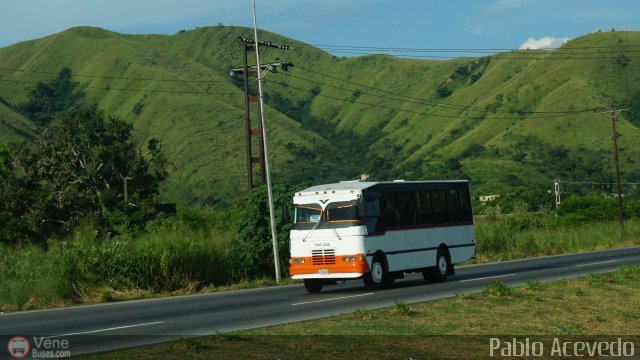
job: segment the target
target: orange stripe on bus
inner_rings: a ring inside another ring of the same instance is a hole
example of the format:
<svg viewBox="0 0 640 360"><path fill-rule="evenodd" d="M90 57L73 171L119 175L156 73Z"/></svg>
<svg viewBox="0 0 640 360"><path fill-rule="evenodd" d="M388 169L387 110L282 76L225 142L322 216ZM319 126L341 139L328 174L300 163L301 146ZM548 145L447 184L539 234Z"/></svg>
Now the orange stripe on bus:
<svg viewBox="0 0 640 360"><path fill-rule="evenodd" d="M355 254L351 255L338 255L334 256L336 262L332 264L327 264L326 261L333 262L327 255L322 260L320 256L316 257L316 262L323 264L313 265L314 259L313 257L292 257L291 260L296 259L304 259L304 264L290 264L289 275L319 274L318 273L320 269L327 269L330 274L349 273L364 273L370 271L369 266L364 255L365 254ZM342 257L355 257L355 261L344 261ZM362 258L365 260L360 260Z"/></svg>

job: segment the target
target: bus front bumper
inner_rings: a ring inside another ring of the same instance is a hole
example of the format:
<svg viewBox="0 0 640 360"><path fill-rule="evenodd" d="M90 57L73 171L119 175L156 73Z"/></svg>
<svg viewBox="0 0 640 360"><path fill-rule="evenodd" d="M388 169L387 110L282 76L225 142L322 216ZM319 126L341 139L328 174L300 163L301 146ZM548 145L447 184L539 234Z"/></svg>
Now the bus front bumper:
<svg viewBox="0 0 640 360"><path fill-rule="evenodd" d="M359 254L355 255L341 255L333 257L330 259L321 259L310 257L291 257L290 264L289 273L293 279L351 279L358 278L370 270L364 254Z"/></svg>

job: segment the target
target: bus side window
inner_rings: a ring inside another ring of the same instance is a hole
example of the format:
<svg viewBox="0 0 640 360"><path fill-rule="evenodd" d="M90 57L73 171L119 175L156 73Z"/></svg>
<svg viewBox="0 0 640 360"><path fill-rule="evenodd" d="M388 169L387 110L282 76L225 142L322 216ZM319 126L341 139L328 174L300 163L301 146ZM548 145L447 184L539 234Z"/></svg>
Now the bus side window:
<svg viewBox="0 0 640 360"><path fill-rule="evenodd" d="M444 224L450 222L446 194L445 190L435 190L430 192L430 197L432 201L433 210L434 216L434 222L437 224Z"/></svg>
<svg viewBox="0 0 640 360"><path fill-rule="evenodd" d="M396 228L399 224L399 218L400 216L398 206L396 199L396 194L393 192L383 192L384 200L384 220L386 228Z"/></svg>
<svg viewBox="0 0 640 360"><path fill-rule="evenodd" d="M419 191L415 193L416 199L416 221L417 225L428 225L433 223L433 216L431 206L431 202L429 198L429 191Z"/></svg>
<svg viewBox="0 0 640 360"><path fill-rule="evenodd" d="M458 191L455 189L450 189L448 195L449 204L450 218L452 222L457 223L462 221L460 203L458 195Z"/></svg>
<svg viewBox="0 0 640 360"><path fill-rule="evenodd" d="M414 192L408 191L397 192L398 206L399 210L399 226L415 226L416 222L415 199Z"/></svg>
<svg viewBox="0 0 640 360"><path fill-rule="evenodd" d="M378 198L371 198L369 199L365 199L364 203L365 209L365 214L364 218L365 224L367 228L367 233L371 234L372 233L383 232L383 224L381 216L380 199Z"/></svg>

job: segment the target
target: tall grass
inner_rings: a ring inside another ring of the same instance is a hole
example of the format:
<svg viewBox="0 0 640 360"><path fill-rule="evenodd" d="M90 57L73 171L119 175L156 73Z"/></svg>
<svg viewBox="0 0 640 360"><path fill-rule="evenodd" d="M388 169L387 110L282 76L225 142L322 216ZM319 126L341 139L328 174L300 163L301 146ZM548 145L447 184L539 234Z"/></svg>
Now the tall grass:
<svg viewBox="0 0 640 360"><path fill-rule="evenodd" d="M605 221L571 224L562 224L545 216L528 215L517 215L515 216L483 219L476 222L477 253L479 261L495 261L537 256L576 252L603 249L631 245L640 245L640 221L636 219L626 220L625 225L625 233L620 233L618 221Z"/></svg>
<svg viewBox="0 0 640 360"><path fill-rule="evenodd" d="M48 254L38 247L32 246L16 249L10 248L0 244L0 311L6 310L7 305L18 307L28 306L30 299L35 298L51 301L60 298L61 290L60 284L62 279L57 271L57 267Z"/></svg>
<svg viewBox="0 0 640 360"><path fill-rule="evenodd" d="M174 291L186 288L197 289L201 287L227 285L238 278L229 261L230 244L234 238L233 227L229 225L233 218L228 212L206 209L202 210L188 210L177 219L160 221L149 225L148 231L135 239L125 235L106 240L98 240L89 227L80 228L68 239L48 242L48 250L33 246L17 248L2 247L0 255L0 304L9 304L20 309L28 308L35 301L40 303L79 302L97 289L105 287L116 291L145 290L153 293Z"/></svg>

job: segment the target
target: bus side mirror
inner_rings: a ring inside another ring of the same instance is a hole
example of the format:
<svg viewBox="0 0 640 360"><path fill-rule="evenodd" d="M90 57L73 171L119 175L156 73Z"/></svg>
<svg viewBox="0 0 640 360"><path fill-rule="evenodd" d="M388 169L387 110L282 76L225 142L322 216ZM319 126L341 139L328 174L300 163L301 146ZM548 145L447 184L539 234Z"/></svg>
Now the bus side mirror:
<svg viewBox="0 0 640 360"><path fill-rule="evenodd" d="M360 218L364 218L366 215L366 207L364 199L363 201L360 201L357 208L358 214L358 215Z"/></svg>

